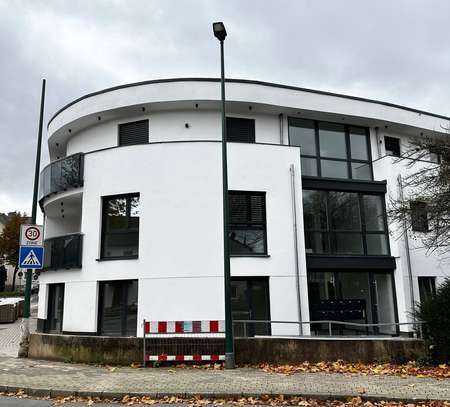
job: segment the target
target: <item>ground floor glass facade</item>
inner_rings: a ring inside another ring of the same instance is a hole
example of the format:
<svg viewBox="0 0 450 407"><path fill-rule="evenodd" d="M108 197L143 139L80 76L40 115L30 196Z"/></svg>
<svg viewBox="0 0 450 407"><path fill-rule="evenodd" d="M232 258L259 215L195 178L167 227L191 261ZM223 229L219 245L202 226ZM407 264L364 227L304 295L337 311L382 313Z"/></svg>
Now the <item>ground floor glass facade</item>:
<svg viewBox="0 0 450 407"><path fill-rule="evenodd" d="M392 272L360 271L308 271L308 282L310 317L310 321L323 321L328 320L364 324L391 324L396 322L397 318L395 305L394 286ZM332 325L332 335L371 335L375 334L388 335L394 335L398 332L394 324L377 327L369 327L353 326L349 324L341 325ZM311 332L315 335L329 335L329 326L325 323L319 323L311 325Z"/></svg>

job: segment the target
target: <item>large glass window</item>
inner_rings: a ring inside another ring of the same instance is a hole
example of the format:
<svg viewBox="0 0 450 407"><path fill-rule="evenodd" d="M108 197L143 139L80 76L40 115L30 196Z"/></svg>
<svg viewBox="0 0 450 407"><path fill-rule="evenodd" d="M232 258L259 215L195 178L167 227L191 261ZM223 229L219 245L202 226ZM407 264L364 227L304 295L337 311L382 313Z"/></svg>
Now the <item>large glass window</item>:
<svg viewBox="0 0 450 407"><path fill-rule="evenodd" d="M61 283L57 284L48 284L48 307L46 325L45 329L47 333L61 333L63 329L63 319L64 297L64 284Z"/></svg>
<svg viewBox="0 0 450 407"><path fill-rule="evenodd" d="M137 322L138 290L138 280L124 280L122 281L109 281L100 283L99 310L99 334L105 336L136 336Z"/></svg>
<svg viewBox="0 0 450 407"><path fill-rule="evenodd" d="M127 195L103 197L103 218L101 259L121 258L136 258L138 255L139 231L139 194L127 194Z"/></svg>
<svg viewBox="0 0 450 407"><path fill-rule="evenodd" d="M396 320L396 313L394 299L394 291L392 273L388 272L367 272L363 270L356 270L352 271L308 271L308 285L311 321L331 321L348 322L352 324L331 324L332 334L351 335L357 334L361 335L378 334L394 335L397 331L395 324ZM318 335L329 335L330 326L326 323L316 323L311 325L312 333ZM376 327L364 326L367 324L387 324Z"/></svg>
<svg viewBox="0 0 450 407"><path fill-rule="evenodd" d="M311 190L303 190L304 222L306 249L307 254L363 255L389 255L389 250L383 197L379 195L373 195L351 192Z"/></svg>
<svg viewBox="0 0 450 407"><path fill-rule="evenodd" d="M232 278L231 285L231 297L233 320L270 320L270 310L269 297L268 278ZM235 336L243 336L270 335L270 324L262 323L247 323L243 322L234 324L234 332Z"/></svg>
<svg viewBox="0 0 450 407"><path fill-rule="evenodd" d="M258 254L267 254L266 233L265 193L259 192L229 191L229 236L230 254L235 255Z"/></svg>
<svg viewBox="0 0 450 407"><path fill-rule="evenodd" d="M367 128L346 125L334 123L322 122L307 119L289 118L289 137L290 145L301 147L302 176L317 176L331 178L338 178L364 180L372 180L372 170L369 145L369 136Z"/></svg>

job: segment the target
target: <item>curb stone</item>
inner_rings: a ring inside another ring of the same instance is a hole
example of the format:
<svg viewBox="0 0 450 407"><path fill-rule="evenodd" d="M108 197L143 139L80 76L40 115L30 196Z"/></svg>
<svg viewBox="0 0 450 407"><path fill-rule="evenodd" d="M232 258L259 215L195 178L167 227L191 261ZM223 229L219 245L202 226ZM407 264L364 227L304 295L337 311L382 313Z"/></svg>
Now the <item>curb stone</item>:
<svg viewBox="0 0 450 407"><path fill-rule="evenodd" d="M369 401L374 402L385 401L411 403L416 403L419 401L426 401L435 400L446 401L446 399L407 398L359 394L342 394L300 393L293 392L267 393L225 393L203 392L168 392L164 393L152 392L123 392L91 391L76 391L57 389L50 389L0 385L0 392L11 393L16 393L21 391L30 396L43 397L67 397L71 396L86 397L109 399L121 399L127 395L131 397L148 397L158 399L166 397L191 398L195 396L200 396L204 398L219 399L235 399L244 397L247 398L251 397L256 398L268 395L274 397L281 395L288 397L303 397L308 399L331 400L329 399L345 401L355 397L359 397L364 401Z"/></svg>

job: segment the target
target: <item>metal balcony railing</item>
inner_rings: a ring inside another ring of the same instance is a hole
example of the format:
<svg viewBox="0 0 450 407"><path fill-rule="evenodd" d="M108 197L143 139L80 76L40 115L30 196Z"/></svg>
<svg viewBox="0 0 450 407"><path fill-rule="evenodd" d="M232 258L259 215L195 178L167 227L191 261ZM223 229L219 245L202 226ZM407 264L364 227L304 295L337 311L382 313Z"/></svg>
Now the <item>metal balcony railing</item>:
<svg viewBox="0 0 450 407"><path fill-rule="evenodd" d="M83 236L80 234L70 234L45 240L44 245L45 249L44 262L44 270L68 269L75 268L82 268L82 241Z"/></svg>
<svg viewBox="0 0 450 407"><path fill-rule="evenodd" d="M52 162L43 169L40 175L40 189L39 198L40 200L54 193L65 191L71 188L77 188L83 186L83 179L84 157L84 153L77 153L59 160Z"/></svg>

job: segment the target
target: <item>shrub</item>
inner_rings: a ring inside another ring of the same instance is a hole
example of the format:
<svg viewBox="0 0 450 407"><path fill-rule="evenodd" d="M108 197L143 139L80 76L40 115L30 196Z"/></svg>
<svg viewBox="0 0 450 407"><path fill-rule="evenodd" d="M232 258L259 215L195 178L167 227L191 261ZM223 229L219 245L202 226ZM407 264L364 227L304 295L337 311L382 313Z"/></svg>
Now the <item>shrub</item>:
<svg viewBox="0 0 450 407"><path fill-rule="evenodd" d="M424 338L429 348L431 358L436 363L448 363L450 359L450 280L448 277L437 289L436 295L421 303L417 308L417 315L420 320L424 322L423 331Z"/></svg>
<svg viewBox="0 0 450 407"><path fill-rule="evenodd" d="M24 294L18 291L2 291L4 292L0 292L0 298L18 297L22 297L23 295Z"/></svg>

